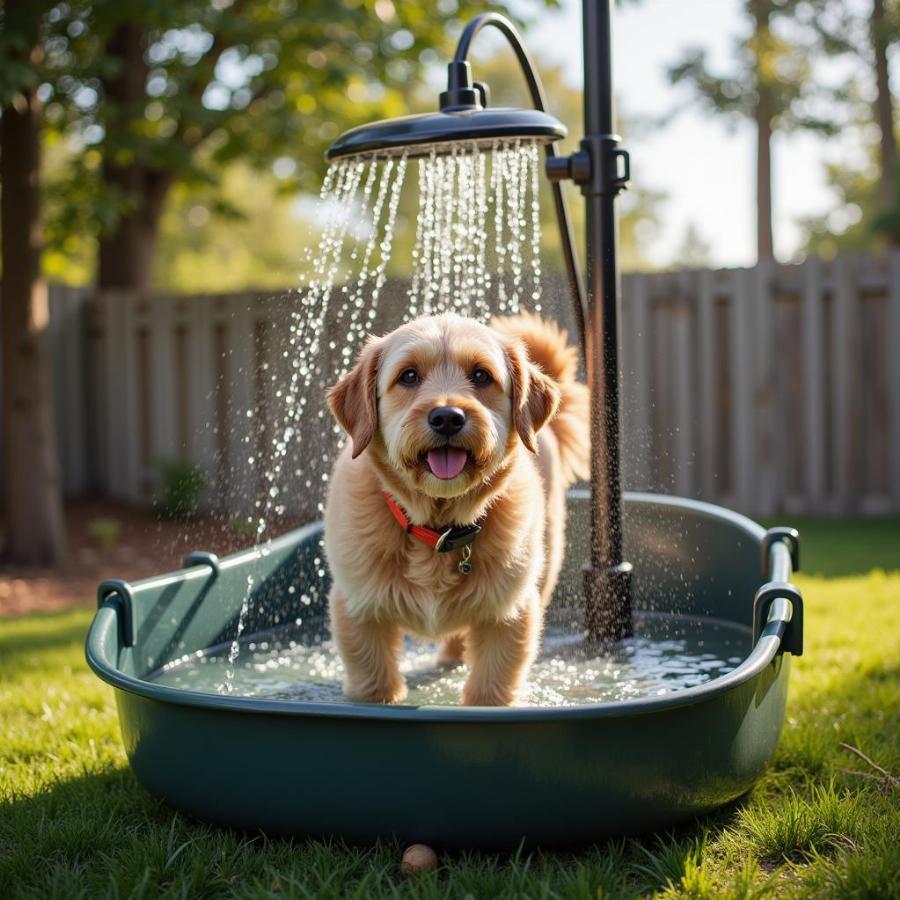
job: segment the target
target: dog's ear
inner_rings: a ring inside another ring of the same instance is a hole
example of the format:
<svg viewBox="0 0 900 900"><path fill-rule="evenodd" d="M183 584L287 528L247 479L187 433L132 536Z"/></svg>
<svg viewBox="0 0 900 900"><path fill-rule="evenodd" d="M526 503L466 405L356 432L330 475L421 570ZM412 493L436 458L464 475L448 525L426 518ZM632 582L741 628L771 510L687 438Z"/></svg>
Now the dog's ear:
<svg viewBox="0 0 900 900"><path fill-rule="evenodd" d="M327 400L334 417L352 439L352 458L356 458L368 446L376 431L378 418L377 407L377 373L379 354L378 341L370 340L362 349L352 370L335 385L327 390Z"/></svg>
<svg viewBox="0 0 900 900"><path fill-rule="evenodd" d="M507 346L506 351L512 382L512 405L513 423L524 445L532 452L537 452L535 435L556 412L560 402L560 394L556 383L528 360L526 352L520 342L512 341Z"/></svg>

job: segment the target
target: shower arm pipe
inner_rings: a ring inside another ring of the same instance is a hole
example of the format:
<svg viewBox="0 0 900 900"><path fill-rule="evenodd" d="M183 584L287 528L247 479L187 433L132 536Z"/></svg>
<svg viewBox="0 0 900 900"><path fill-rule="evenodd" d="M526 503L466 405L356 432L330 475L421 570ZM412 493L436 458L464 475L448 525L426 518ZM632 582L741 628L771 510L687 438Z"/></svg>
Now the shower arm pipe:
<svg viewBox="0 0 900 900"><path fill-rule="evenodd" d="M497 13L490 12L479 15L470 21L461 34L452 63L466 63L472 42L478 33L485 27L494 27L502 33L513 50L526 81L534 108L541 112L547 112L547 104L542 84L535 65L518 32L510 20ZM560 235L567 276L574 304L576 323L584 362L588 365L587 304L584 281L578 259L570 217L562 186L558 180L550 180L551 188ZM559 159L555 142L544 144L547 160Z"/></svg>

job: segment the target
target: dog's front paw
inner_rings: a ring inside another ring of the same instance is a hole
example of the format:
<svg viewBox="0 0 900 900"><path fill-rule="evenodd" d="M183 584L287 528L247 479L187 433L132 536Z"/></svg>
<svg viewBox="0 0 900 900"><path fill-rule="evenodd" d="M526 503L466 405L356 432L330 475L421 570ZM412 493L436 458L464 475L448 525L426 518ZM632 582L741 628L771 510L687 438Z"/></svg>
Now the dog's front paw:
<svg viewBox="0 0 900 900"><path fill-rule="evenodd" d="M463 689L461 699L463 706L509 706L515 698L515 692L497 685L489 687L479 685L475 686L467 683Z"/></svg>
<svg viewBox="0 0 900 900"><path fill-rule="evenodd" d="M345 696L350 700L361 702L387 704L399 703L406 699L408 691L405 679L401 678L387 683L356 683L345 681L343 688Z"/></svg>

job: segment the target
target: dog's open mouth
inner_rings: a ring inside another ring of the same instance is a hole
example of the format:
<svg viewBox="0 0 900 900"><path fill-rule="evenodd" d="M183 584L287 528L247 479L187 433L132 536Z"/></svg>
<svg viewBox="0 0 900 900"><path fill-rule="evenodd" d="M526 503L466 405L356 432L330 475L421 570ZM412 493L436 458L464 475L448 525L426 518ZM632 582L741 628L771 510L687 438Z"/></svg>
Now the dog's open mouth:
<svg viewBox="0 0 900 900"><path fill-rule="evenodd" d="M464 469L469 459L469 453L462 448L445 445L428 451L426 455L426 463L431 473L440 480L450 480L458 476Z"/></svg>

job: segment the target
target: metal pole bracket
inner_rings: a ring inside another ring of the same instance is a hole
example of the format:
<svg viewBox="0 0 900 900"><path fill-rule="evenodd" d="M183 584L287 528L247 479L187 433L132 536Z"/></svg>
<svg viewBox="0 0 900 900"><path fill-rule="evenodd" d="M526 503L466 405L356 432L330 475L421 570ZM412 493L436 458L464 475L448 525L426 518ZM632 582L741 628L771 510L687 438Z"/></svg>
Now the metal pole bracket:
<svg viewBox="0 0 900 900"><path fill-rule="evenodd" d="M608 194L615 195L629 186L631 176L630 165L630 156L627 150L618 146L620 139L617 134L587 135L581 142L579 150L569 156L552 157L546 160L546 173L550 181L571 180L582 187L583 193L598 195Z"/></svg>

